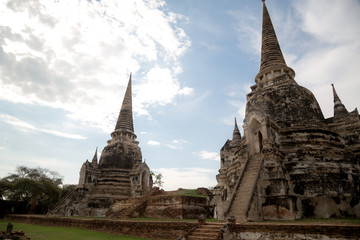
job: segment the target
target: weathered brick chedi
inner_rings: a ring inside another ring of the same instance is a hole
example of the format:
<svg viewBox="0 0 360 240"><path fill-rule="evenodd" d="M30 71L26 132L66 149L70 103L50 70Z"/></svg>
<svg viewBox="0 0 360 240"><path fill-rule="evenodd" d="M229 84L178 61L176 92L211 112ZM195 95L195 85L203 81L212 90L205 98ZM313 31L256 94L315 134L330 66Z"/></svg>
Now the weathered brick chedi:
<svg viewBox="0 0 360 240"><path fill-rule="evenodd" d="M207 206L208 202L206 196L186 196L185 194L181 194L181 190L167 192L156 187L154 187L150 192L143 196L131 198L119 201L111 206L110 210L106 214L107 217L116 218L124 218L147 217L155 218L178 219L195 219L202 215L207 215Z"/></svg>
<svg viewBox="0 0 360 240"><path fill-rule="evenodd" d="M60 201L49 213L54 215L71 216L105 216L111 205L120 200L128 199L132 197L141 196L149 192L152 187L152 180L149 168L145 162L142 162L142 154L134 131L132 111L132 99L131 74L115 129L111 134L112 139L107 142L107 146L103 149L99 163L97 157L97 149L91 163L87 160L81 167L78 187L67 196Z"/></svg>
<svg viewBox="0 0 360 240"><path fill-rule="evenodd" d="M286 64L273 27L265 2L263 1L262 43L260 72L255 76L255 85L251 86L251 91L247 96L246 113L243 126L245 136L241 136L236 121L232 140L228 140L220 151L221 159L221 165L217 179L218 184L215 188L215 217L221 219L234 215L238 221L292 219L311 217L323 218L355 216L360 217L359 171L360 149L360 118L357 109L349 113L342 103L333 85L334 105L334 117L325 119L314 95L307 89L297 84L294 70Z"/></svg>

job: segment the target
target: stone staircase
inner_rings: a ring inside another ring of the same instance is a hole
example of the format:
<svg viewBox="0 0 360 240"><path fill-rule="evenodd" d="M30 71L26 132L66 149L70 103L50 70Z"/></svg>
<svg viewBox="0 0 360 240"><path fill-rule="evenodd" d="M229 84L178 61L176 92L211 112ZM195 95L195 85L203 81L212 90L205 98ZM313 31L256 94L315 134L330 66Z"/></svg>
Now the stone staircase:
<svg viewBox="0 0 360 240"><path fill-rule="evenodd" d="M228 216L235 216L236 220L242 222L246 221L247 216L246 216L249 206L253 193L254 188L256 184L258 176L259 168L261 165L262 159L260 155L256 155L250 159L247 165L243 176L237 190L236 191L236 195L232 203Z"/></svg>
<svg viewBox="0 0 360 240"><path fill-rule="evenodd" d="M218 240L222 239L222 229L224 224L222 223L206 223L202 225L201 225L185 238L188 240Z"/></svg>
<svg viewBox="0 0 360 240"><path fill-rule="evenodd" d="M56 203L52 208L48 210L47 215L50 215L57 212L61 205L62 205L69 199L71 199L69 198L77 192L75 191L78 191L76 187L75 189L74 189L69 192Z"/></svg>
<svg viewBox="0 0 360 240"><path fill-rule="evenodd" d="M60 214L68 216L99 216L103 217L114 202L127 199L131 197L131 188L130 169L112 169L101 169L102 173L98 178L96 183L84 184L84 187L79 187L70 193L55 205L54 208L49 211L49 215L55 215Z"/></svg>
<svg viewBox="0 0 360 240"><path fill-rule="evenodd" d="M48 211L47 215L60 215L64 216L64 215L68 216L72 216L71 212L72 211L67 208L70 206L78 204L81 202L81 199L85 198L88 194L89 189L84 187L80 187L82 188L76 188L74 189L65 196Z"/></svg>

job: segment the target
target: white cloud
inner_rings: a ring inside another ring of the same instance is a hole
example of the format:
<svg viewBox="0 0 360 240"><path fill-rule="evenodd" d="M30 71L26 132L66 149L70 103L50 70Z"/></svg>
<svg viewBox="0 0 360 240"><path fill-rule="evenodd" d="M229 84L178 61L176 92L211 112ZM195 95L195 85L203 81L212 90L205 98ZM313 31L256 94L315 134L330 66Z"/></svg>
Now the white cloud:
<svg viewBox="0 0 360 240"><path fill-rule="evenodd" d="M6 147L0 146L0 150L4 150L5 148Z"/></svg>
<svg viewBox="0 0 360 240"><path fill-rule="evenodd" d="M140 134L143 135L152 135L152 133L144 131L141 131Z"/></svg>
<svg viewBox="0 0 360 240"><path fill-rule="evenodd" d="M171 103L177 95L187 95L191 93L190 88L181 86L176 76L182 70L178 60L190 46L190 41L182 29L177 26L177 21L185 21L183 16L168 11L165 6L165 1L159 0L146 1L142 0L135 1L125 0L120 2L114 0L92 1L73 1L69 0L59 1L33 0L17 1L13 0L0 2L0 11L2 15L0 22L0 99L13 102L32 103L63 109L69 112L67 116L101 128L105 131L110 131L117 116L128 77L129 72L133 72L134 95L134 111L139 114L148 115L147 107L152 106L161 106ZM142 89L154 86L156 88Z"/></svg>
<svg viewBox="0 0 360 240"><path fill-rule="evenodd" d="M315 1L305 0L300 3L298 2L294 2L295 9L301 15L302 21L301 23L303 31L310 34L322 42L336 43L345 42L353 43L354 39L358 39L360 33L360 29L355 27L360 25L359 20L360 3L356 0L336 1L338 0L321 0Z"/></svg>
<svg viewBox="0 0 360 240"><path fill-rule="evenodd" d="M149 145L156 146L161 145L161 143L157 141L151 140L147 141L148 146Z"/></svg>
<svg viewBox="0 0 360 240"><path fill-rule="evenodd" d="M171 102L178 93L180 89L180 85L176 78L172 74L170 69L166 68L161 68L157 66L154 67L147 73L145 82L134 87L134 91L137 97L135 101L134 105L138 107L144 107L144 105L154 105L156 104L165 105Z"/></svg>
<svg viewBox="0 0 360 240"><path fill-rule="evenodd" d="M228 14L234 17L236 21L234 28L237 35L238 43L238 47L244 51L249 52L254 54L254 56L258 56L260 52L261 48L261 33L259 29L261 19L258 17L256 15L252 10L243 8L243 9L235 11L233 10L229 11Z"/></svg>
<svg viewBox="0 0 360 240"><path fill-rule="evenodd" d="M188 141L179 139L175 139L171 141L174 142L172 143L179 144L188 143Z"/></svg>
<svg viewBox="0 0 360 240"><path fill-rule="evenodd" d="M172 144L166 143L168 144L164 144L165 147L172 149L183 149L184 147L182 145L188 142L184 140L171 140ZM161 145L161 143L157 141L154 140L150 140L146 142L148 143L146 144L150 145L157 146Z"/></svg>
<svg viewBox="0 0 360 240"><path fill-rule="evenodd" d="M170 144L165 144L166 147L173 149L183 149L183 147L181 146L177 146Z"/></svg>
<svg viewBox="0 0 360 240"><path fill-rule="evenodd" d="M330 0L311 1L307 0L300 4L294 1L294 6L301 20L301 28L304 34L308 34L311 38L312 44L303 49L303 55L292 63L297 73L297 80L309 88L314 93L320 104L326 118L333 115L333 103L331 87L331 83L334 83L340 97L348 110L352 110L357 107L360 100L358 89L360 89L360 83L358 80L358 66L360 66L360 61L358 54L360 51L360 23L359 19L360 11L360 4L357 0L338 1Z"/></svg>
<svg viewBox="0 0 360 240"><path fill-rule="evenodd" d="M219 153L215 152L210 152L203 150L202 152L201 150L198 154L202 159L206 159L211 160L220 161L220 157Z"/></svg>
<svg viewBox="0 0 360 240"><path fill-rule="evenodd" d="M173 149L184 149L183 144L189 143L185 140L181 140L175 139L171 141L173 143L171 144L165 144L166 147Z"/></svg>
<svg viewBox="0 0 360 240"><path fill-rule="evenodd" d="M360 51L360 23L359 19L360 11L360 2L356 0L339 1L335 0L306 0L302 1L294 1L290 3L291 10L287 11L279 10L275 3L269 10L287 64L296 71L296 81L301 85L306 87L313 92L321 107L325 117L333 117L333 104L331 83L334 83L340 97L345 105L350 111L357 107L360 100L358 92L360 85L357 70L360 65L360 59L357 55ZM261 16L256 17L252 9L244 9L239 12L232 11L228 13L236 18L236 32L238 36L239 46L242 50L252 52L258 61L260 60L261 34L259 30ZM242 117L244 105L238 110Z"/></svg>
<svg viewBox="0 0 360 240"><path fill-rule="evenodd" d="M180 95L184 95L185 96L193 94L194 90L193 88L185 87L181 89L180 88L179 93Z"/></svg>
<svg viewBox="0 0 360 240"><path fill-rule="evenodd" d="M216 185L216 179L213 177L217 170L202 168L161 168L152 170L156 173L161 173L163 176L164 186L162 187L166 190L175 190L179 188L195 189L201 187L211 187Z"/></svg>
<svg viewBox="0 0 360 240"><path fill-rule="evenodd" d="M67 167L69 166L68 163L67 163L62 160L51 158L44 158L36 156L38 157L29 159L29 158L24 161L34 166L39 166L45 168L57 169L60 167Z"/></svg>
<svg viewBox="0 0 360 240"><path fill-rule="evenodd" d="M65 133L61 131L55 130L46 129L38 127L35 126L31 124L18 119L12 116L5 114L0 114L0 120L6 123L15 127L19 130L27 132L30 131L37 132L41 132L60 137L69 138L71 139L82 140L87 138L77 134Z"/></svg>

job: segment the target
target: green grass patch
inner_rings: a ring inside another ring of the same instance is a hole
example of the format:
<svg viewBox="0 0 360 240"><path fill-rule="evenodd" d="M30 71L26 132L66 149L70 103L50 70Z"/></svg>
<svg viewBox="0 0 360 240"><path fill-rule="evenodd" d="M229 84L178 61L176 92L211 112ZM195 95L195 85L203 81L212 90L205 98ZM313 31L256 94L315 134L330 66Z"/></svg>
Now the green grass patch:
<svg viewBox="0 0 360 240"><path fill-rule="evenodd" d="M212 218L210 219L206 219L206 222L210 222L221 223L226 222L224 220L220 220Z"/></svg>
<svg viewBox="0 0 360 240"><path fill-rule="evenodd" d="M28 236L33 240L75 240L73 239L80 240L151 240L146 238L135 237L121 236L114 234L85 230L77 228L67 227L52 227L35 225L31 224L27 224L12 222L14 226L13 229L14 232L20 230L24 231L26 236ZM0 231L2 232L6 231L6 227L9 221L0 221Z"/></svg>
<svg viewBox="0 0 360 240"><path fill-rule="evenodd" d="M198 190L194 189L180 189L182 190L178 190L175 194L175 195L182 196L198 197L203 198L207 198L207 197L200 193Z"/></svg>

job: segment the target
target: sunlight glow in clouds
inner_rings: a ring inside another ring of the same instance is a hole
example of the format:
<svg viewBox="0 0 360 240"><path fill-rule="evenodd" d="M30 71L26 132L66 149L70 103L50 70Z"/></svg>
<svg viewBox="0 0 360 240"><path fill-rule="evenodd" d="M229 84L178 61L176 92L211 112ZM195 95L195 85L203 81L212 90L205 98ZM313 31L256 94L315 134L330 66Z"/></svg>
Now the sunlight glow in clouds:
<svg viewBox="0 0 360 240"><path fill-rule="evenodd" d="M69 112L68 117L82 121L93 126L101 127L105 132L111 129L118 112L112 103L116 103L120 106L122 97L130 72L133 72L134 98L134 111L139 114L150 115L146 108L150 106L163 106L173 101L177 95L191 95L192 87L182 87L176 76L181 70L179 59L190 45L190 41L182 29L176 23L186 17L167 11L165 1L159 0L146 1L142 0L130 0L76 1L68 0L60 1L34 0L22 1L12 0L0 2L0 11L2 15L0 22L0 77L1 99L13 102L32 103L64 109Z"/></svg>
<svg viewBox="0 0 360 240"><path fill-rule="evenodd" d="M135 108L144 109L148 106L152 106L157 105L163 106L169 103L173 102L174 98L178 95L189 95L193 92L193 88L186 87L181 89L178 81L173 74L169 68L162 68L155 66L146 75L144 82L134 87L134 91L137 97L135 98L134 103ZM145 115L149 115L148 111L142 111L141 114Z"/></svg>

